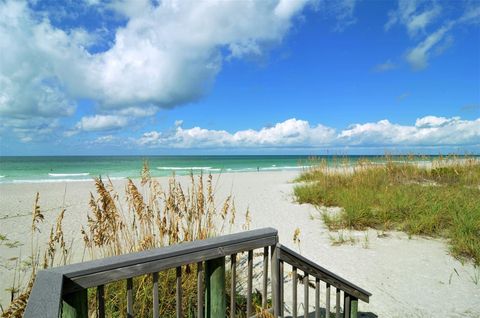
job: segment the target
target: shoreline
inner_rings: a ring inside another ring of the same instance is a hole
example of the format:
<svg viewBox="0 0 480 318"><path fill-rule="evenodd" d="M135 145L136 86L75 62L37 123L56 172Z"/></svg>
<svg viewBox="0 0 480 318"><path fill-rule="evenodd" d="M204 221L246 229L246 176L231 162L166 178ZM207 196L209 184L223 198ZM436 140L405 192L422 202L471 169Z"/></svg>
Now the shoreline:
<svg viewBox="0 0 480 318"><path fill-rule="evenodd" d="M322 169L330 173L348 173L359 167L368 168L383 166L389 162L396 164L414 164L420 167L428 168L446 166L453 164L461 164L469 160L480 161L480 155L442 156L418 156L410 157L403 155L386 156L375 155L371 156L307 156L285 156L247 156L251 161L246 160L240 165L237 161L243 156L228 156L225 162L207 157L202 161L192 162L190 158L198 158L186 156L177 164L173 162L156 161L164 157L152 157L149 163L152 176L156 178L170 177L173 173L179 176L188 176L191 170L194 174L213 175L235 173L264 172L302 172L314 169ZM67 158L52 156L54 163L40 161L12 162L0 156L0 162L3 166L0 170L0 186L4 184L47 183L78 182L90 181L94 178L100 176L109 177L113 180L134 179L140 178L140 171L144 162L142 158L135 156L127 157L131 160L120 164L114 161L111 156L102 157L105 161L93 162L74 160L83 157L73 156L66 161L58 160ZM174 155L168 160L176 159ZM87 156L89 160L96 158ZM38 159L43 157L33 157Z"/></svg>
<svg viewBox="0 0 480 318"><path fill-rule="evenodd" d="M410 237L402 232L387 232L386 238L374 230L362 231L346 231L343 235L352 236L358 240L355 244L332 245L332 238L340 233L329 231L318 217L320 211L308 204L295 204L293 194L294 180L300 171L268 171L263 173L253 172L213 174L213 181L217 199L221 201L232 192L238 216L231 232L241 232L247 207L250 211L251 229L270 226L278 229L281 243L313 260L322 266L373 293L370 304L360 303L360 311L373 313L381 317L432 317L441 314L448 317L475 317L480 315L480 310L476 301L480 296L480 285L476 285L472 280L475 270L471 264L462 264L448 254L448 248L444 240L420 237ZM81 225L86 223L86 215L90 210L88 205L89 193L94 190L94 183L90 181L77 182L18 184L0 184L0 217L17 212L26 214L1 220L0 233L6 234L13 240L22 240L26 244L16 249L10 249L0 246L2 258L17 256L19 251L28 256L32 207L36 191L40 191L40 206L45 215L40 241L48 236L49 225L53 223L63 204L67 207L64 222L64 229L68 239L74 239L68 243L77 254L72 261L81 260L83 247L80 232ZM2 279L0 302L4 306L9 295L3 290L11 285L11 279ZM113 180L117 192L123 193L126 180ZM300 244L294 243L292 238L296 228L300 228ZM169 177L158 177L162 186L167 185ZM180 182L189 182L189 176L177 176ZM7 278L6 270L1 268L1 276ZM434 308L439 312L431 313L430 308ZM285 299L291 299L288 290ZM133 179L136 184L139 179Z"/></svg>
<svg viewBox="0 0 480 318"><path fill-rule="evenodd" d="M0 190L3 185L9 185L40 184L72 183L94 182L94 179L100 177L105 180L109 179L113 181L126 180L130 179L136 181L140 179L140 176L128 177L130 176L116 176L112 177L106 176L89 176L89 178L79 179L57 179L55 176L50 179L26 179L16 180L0 181ZM234 174L255 173L255 174L260 173L301 173L312 167L310 166L303 166L295 167L275 167L259 168L258 172L255 168L248 168L236 170L228 169L230 170L218 171L221 169L213 169L202 171L203 176L207 176L210 174L215 177L217 176ZM169 175L151 176L156 179L169 178L173 177L173 173L175 173L175 177L180 178L190 178L190 173L183 173L179 174L178 171L186 171L189 169L173 169ZM194 169L193 175L196 176L200 175L199 171ZM6 176L0 176L1 178Z"/></svg>

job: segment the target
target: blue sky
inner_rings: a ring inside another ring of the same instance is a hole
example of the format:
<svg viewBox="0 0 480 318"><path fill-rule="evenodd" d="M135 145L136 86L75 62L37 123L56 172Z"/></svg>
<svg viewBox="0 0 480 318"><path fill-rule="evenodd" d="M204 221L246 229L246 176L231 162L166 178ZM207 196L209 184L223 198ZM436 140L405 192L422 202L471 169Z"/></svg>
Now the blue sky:
<svg viewBox="0 0 480 318"><path fill-rule="evenodd" d="M0 0L0 155L112 154L221 154L230 153L261 154L265 153L294 154L413 152L431 153L460 152L480 153L480 5L478 1L310 1L306 0L238 1L171 1L129 0L39 1L29 2Z"/></svg>

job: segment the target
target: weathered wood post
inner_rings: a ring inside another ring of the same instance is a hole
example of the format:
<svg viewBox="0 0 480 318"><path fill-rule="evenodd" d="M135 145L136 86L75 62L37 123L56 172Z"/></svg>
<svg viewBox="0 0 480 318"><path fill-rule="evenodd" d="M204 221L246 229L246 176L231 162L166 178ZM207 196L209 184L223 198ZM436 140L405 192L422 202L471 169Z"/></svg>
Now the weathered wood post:
<svg viewBox="0 0 480 318"><path fill-rule="evenodd" d="M273 310L274 308L273 314L274 318L281 317L281 306L282 306L281 302L280 275L279 260L278 256L279 250L276 245L271 245L271 278L272 292Z"/></svg>
<svg viewBox="0 0 480 318"><path fill-rule="evenodd" d="M88 318L88 302L87 289L83 289L83 290L70 294L64 296L62 304L62 318Z"/></svg>
<svg viewBox="0 0 480 318"><path fill-rule="evenodd" d="M206 282L205 301L206 301L205 312L206 318L226 318L226 303L225 280L225 257L210 260L205 262L205 278Z"/></svg>
<svg viewBox="0 0 480 318"><path fill-rule="evenodd" d="M358 316L358 299L352 296L351 301L351 311L350 318L357 318Z"/></svg>

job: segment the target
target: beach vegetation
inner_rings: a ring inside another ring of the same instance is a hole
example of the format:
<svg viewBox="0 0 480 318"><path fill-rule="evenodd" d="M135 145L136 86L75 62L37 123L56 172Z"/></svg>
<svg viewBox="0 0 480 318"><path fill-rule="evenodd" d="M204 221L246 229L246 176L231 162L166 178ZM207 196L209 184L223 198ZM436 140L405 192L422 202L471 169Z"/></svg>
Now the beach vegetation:
<svg viewBox="0 0 480 318"><path fill-rule="evenodd" d="M331 165L324 161L303 172L296 182L300 183L294 189L296 200L300 203L309 203L319 207L342 207L341 212L333 214L322 213L323 220L330 230L350 229L361 230L372 228L382 231L395 230L403 231L410 235L420 235L447 239L452 255L462 260L472 260L476 265L480 265L480 163L478 158L452 156L439 158L428 163L415 156L398 157L385 156L381 163L367 160L359 160L354 163L339 161Z"/></svg>
<svg viewBox="0 0 480 318"><path fill-rule="evenodd" d="M329 238L332 245L335 246L347 244L354 245L357 241L354 236L350 235L347 236L344 232L345 231L341 230L335 233L335 235L329 234Z"/></svg>
<svg viewBox="0 0 480 318"><path fill-rule="evenodd" d="M480 283L480 266L476 265L474 267L473 273L470 274L470 278L472 282L476 285L479 285Z"/></svg>
<svg viewBox="0 0 480 318"><path fill-rule="evenodd" d="M151 178L147 162L145 162L140 180L127 179L123 196L118 192L110 179L94 178L95 192L89 195L90 212L87 217L86 226L81 229L86 259L94 259L134 252L190 241L208 238L227 232L234 225L236 214L233 194L221 200L216 199L212 175L190 175L190 182L186 186L178 181L173 174L165 189L157 179ZM62 228L62 224L66 210L62 209L55 223L51 229L48 243L44 246L39 244L38 235L44 219L40 203L40 194L37 193L32 214L30 265L27 270L29 277L23 285L17 281L12 291L12 301L7 309L2 309L2 317L21 317L24 310L38 270L71 263L72 250ZM152 290L153 284L151 274L133 278L133 285L135 301L134 310L136 316L143 317L152 316ZM175 316L175 269L159 272L160 316ZM108 317L122 317L126 311L126 295L125 280L105 285L105 309ZM196 297L196 265L187 265L182 267L182 285L184 297L183 310L187 316L193 316ZM95 289L90 289L88 293L90 310L96 307ZM248 228L250 220L248 215L243 228ZM8 239L2 236L3 243ZM238 295L240 305L242 296ZM88 315L94 315L93 311Z"/></svg>

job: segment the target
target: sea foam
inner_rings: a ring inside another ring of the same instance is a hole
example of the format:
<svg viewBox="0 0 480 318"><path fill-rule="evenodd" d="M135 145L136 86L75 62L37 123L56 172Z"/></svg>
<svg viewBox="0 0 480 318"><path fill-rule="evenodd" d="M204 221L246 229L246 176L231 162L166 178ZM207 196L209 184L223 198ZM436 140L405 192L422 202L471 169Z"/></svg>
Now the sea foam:
<svg viewBox="0 0 480 318"><path fill-rule="evenodd" d="M74 177L87 176L89 175L88 171L87 173L49 173L47 174L51 177Z"/></svg>
<svg viewBox="0 0 480 318"><path fill-rule="evenodd" d="M162 170L208 170L213 169L215 168L209 167L157 167L157 169Z"/></svg>

